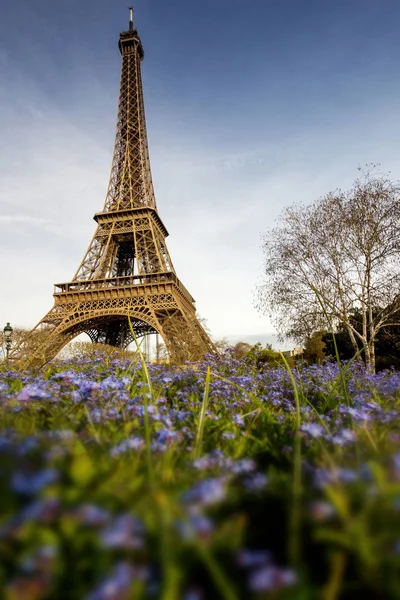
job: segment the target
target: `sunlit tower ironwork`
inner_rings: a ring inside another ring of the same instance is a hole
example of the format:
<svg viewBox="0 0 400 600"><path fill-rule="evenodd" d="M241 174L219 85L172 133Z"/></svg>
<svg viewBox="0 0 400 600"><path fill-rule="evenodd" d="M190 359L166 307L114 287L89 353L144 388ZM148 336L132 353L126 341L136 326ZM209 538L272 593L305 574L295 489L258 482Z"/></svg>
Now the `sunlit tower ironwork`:
<svg viewBox="0 0 400 600"><path fill-rule="evenodd" d="M158 213L152 180L149 156L141 75L141 63L144 57L143 45L133 23L133 9L130 13L129 30L120 33L119 48L122 58L121 78L115 144L108 190L103 210L93 216L98 226L72 281L55 285L54 306L31 332L23 346L15 350L10 356L20 367L41 366L53 358L68 342L81 333L86 332L92 341L125 348L136 338L153 333L159 333L166 345L170 357L173 361L198 360L205 352L215 352L214 346L197 318L194 300L177 276L166 244L167 230Z"/></svg>

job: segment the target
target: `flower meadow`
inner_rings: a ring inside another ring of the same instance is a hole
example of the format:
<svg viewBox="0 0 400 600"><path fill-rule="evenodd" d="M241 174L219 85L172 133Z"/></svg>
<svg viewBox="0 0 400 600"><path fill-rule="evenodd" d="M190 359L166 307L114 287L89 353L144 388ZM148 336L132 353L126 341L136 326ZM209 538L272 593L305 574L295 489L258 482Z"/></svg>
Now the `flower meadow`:
<svg viewBox="0 0 400 600"><path fill-rule="evenodd" d="M38 374L21 373L4 368L0 374L1 414L0 449L0 587L5 600L73 599L112 600L159 598L164 600L249 599L305 599L399 598L400 587L400 373L388 370L373 376L357 364L299 365L291 370L279 365L259 372L250 361L236 359L229 350L221 357L207 356L203 362L174 366L147 364L141 358L130 360L99 352L85 358L54 361Z"/></svg>

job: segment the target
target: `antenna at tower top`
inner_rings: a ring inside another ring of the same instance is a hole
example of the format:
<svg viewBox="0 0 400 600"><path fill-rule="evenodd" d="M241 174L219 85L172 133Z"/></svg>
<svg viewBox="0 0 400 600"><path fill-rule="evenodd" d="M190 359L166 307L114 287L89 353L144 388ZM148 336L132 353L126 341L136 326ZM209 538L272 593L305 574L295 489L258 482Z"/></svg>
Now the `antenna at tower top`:
<svg viewBox="0 0 400 600"><path fill-rule="evenodd" d="M133 7L129 7L130 20L129 25L129 30L132 31L133 29Z"/></svg>

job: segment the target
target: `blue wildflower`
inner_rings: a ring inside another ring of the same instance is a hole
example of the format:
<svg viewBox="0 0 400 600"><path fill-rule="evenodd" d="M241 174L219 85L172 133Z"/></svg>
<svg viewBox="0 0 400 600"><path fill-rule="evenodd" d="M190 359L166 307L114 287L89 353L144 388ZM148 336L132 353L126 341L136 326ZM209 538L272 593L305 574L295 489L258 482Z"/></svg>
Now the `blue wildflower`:
<svg viewBox="0 0 400 600"><path fill-rule="evenodd" d="M213 478L201 481L198 483L190 490L184 494L184 500L193 505L205 507L222 501L226 496L226 478Z"/></svg>
<svg viewBox="0 0 400 600"><path fill-rule="evenodd" d="M262 550L242 549L237 555L237 562L239 566L244 568L255 567L263 566L269 564L271 560L271 556L270 552L266 550Z"/></svg>
<svg viewBox="0 0 400 600"><path fill-rule="evenodd" d="M48 485L49 485L57 481L59 477L58 471L52 468L48 468L38 472L34 473L17 472L12 475L11 484L11 488L18 493L26 495L35 495Z"/></svg>
<svg viewBox="0 0 400 600"><path fill-rule="evenodd" d="M39 386L35 384L29 384L24 387L17 396L17 400L21 402L31 401L38 400L43 400L51 398L51 395L49 391L44 389Z"/></svg>
<svg viewBox="0 0 400 600"><path fill-rule="evenodd" d="M268 592L274 592L284 588L291 587L297 583L297 578L296 574L293 570L286 568L282 568L271 565L266 565L254 570L249 577L249 586L252 591L257 593Z"/></svg>
<svg viewBox="0 0 400 600"><path fill-rule="evenodd" d="M261 490L265 488L268 483L268 479L267 476L261 473L257 473L247 477L244 481L244 486L247 490L256 492Z"/></svg>
<svg viewBox="0 0 400 600"><path fill-rule="evenodd" d="M237 413L232 416L232 419L235 424L235 425L240 426L246 425L243 417L241 414Z"/></svg>
<svg viewBox="0 0 400 600"><path fill-rule="evenodd" d="M163 444L167 444L178 441L180 437L179 433L173 430L165 428L161 429L156 432L157 440L159 443Z"/></svg>
<svg viewBox="0 0 400 600"><path fill-rule="evenodd" d="M232 459L225 460L222 464L225 463L229 471L235 474L249 473L255 470L256 464L253 459L241 459L237 461L233 461Z"/></svg>
<svg viewBox="0 0 400 600"><path fill-rule="evenodd" d="M130 597L131 588L134 581L145 581L148 577L148 571L147 567L141 566L134 566L127 562L119 562L114 568L113 572L110 577L106 579L89 595L87 600L119 600Z"/></svg>
<svg viewBox="0 0 400 600"><path fill-rule="evenodd" d="M94 527L98 527L103 526L109 521L110 517L110 513L94 504L83 504L75 509L73 512L74 517L78 520L81 524Z"/></svg>
<svg viewBox="0 0 400 600"><path fill-rule="evenodd" d="M74 371L66 371L64 372L60 372L53 375L51 379L54 381L57 381L65 385L65 386L78 385L81 379L80 375L79 375Z"/></svg>
<svg viewBox="0 0 400 600"><path fill-rule="evenodd" d="M353 430L349 429L342 429L340 432L334 435L330 438L332 442L340 446L356 441L357 437L356 433Z"/></svg>
<svg viewBox="0 0 400 600"><path fill-rule="evenodd" d="M306 423L301 425L300 430L311 435L311 437L316 438L318 438L322 436L326 433L326 430L320 425L313 423Z"/></svg>
<svg viewBox="0 0 400 600"><path fill-rule="evenodd" d="M310 514L314 521L319 522L323 522L329 519L334 516L336 512L332 505L324 500L319 500L312 503L309 507Z"/></svg>
<svg viewBox="0 0 400 600"><path fill-rule="evenodd" d="M49 524L55 521L61 513L61 503L59 499L54 497L48 497L44 498L40 498L33 502L23 509L20 516L23 521L27 520L37 522Z"/></svg>
<svg viewBox="0 0 400 600"><path fill-rule="evenodd" d="M338 482L350 483L359 480L359 475L356 471L335 466L330 469L317 468L315 471L315 483L318 488L322 488L327 485Z"/></svg>
<svg viewBox="0 0 400 600"><path fill-rule="evenodd" d="M204 539L209 538L213 532L214 528L214 524L209 518L202 515L196 514L187 516L189 517L185 520L177 521L177 528L182 537L186 540L190 541L197 537Z"/></svg>
<svg viewBox="0 0 400 600"><path fill-rule="evenodd" d="M192 587L188 589L184 592L184 594L182 600L204 600L205 596L204 595L204 591L197 587Z"/></svg>
<svg viewBox="0 0 400 600"><path fill-rule="evenodd" d="M86 400L90 399L93 394L93 392L95 392L101 389L100 384L96 382L87 380L88 381L80 381L79 383L79 387L78 389L83 399Z"/></svg>
<svg viewBox="0 0 400 600"><path fill-rule="evenodd" d="M139 451L143 449L144 445L144 440L138 436L134 436L125 440L123 440L117 445L112 448L110 452L111 456L118 456L130 450Z"/></svg>
<svg viewBox="0 0 400 600"><path fill-rule="evenodd" d="M106 548L133 549L137 549L143 547L143 536L144 528L140 520L129 514L124 514L115 518L110 524L101 534L101 539L102 545Z"/></svg>

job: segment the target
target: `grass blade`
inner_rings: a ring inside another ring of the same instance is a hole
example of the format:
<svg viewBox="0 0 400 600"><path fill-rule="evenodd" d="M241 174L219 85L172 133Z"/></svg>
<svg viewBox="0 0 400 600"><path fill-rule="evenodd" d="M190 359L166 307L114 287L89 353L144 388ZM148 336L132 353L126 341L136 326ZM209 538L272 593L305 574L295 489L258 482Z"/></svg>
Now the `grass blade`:
<svg viewBox="0 0 400 600"><path fill-rule="evenodd" d="M198 459L201 453L203 437L206 412L209 400L210 385L211 377L211 370L208 366L207 370L205 382L205 386L202 405L199 420L196 438L194 453L194 460Z"/></svg>

